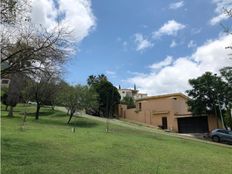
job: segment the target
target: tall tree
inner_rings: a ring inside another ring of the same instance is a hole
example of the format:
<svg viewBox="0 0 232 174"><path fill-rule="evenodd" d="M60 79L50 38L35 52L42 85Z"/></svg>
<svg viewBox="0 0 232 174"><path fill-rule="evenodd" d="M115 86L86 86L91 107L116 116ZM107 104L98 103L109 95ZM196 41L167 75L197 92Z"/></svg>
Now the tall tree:
<svg viewBox="0 0 232 174"><path fill-rule="evenodd" d="M226 82L227 86L226 84L224 90L226 101L228 101L224 104L225 110L226 110L224 114L225 118L225 124L229 126L231 129L232 127L232 67L225 67L220 70L220 71L222 78L222 80Z"/></svg>
<svg viewBox="0 0 232 174"><path fill-rule="evenodd" d="M116 106L120 103L120 95L116 87L114 87L112 83L108 81L107 77L105 75L101 74L102 75L94 76L89 76L88 80L87 81L89 86L94 88L98 94L99 96L98 100L99 102L99 106L98 110L95 111L95 115L99 115L104 117L108 117L109 115L113 116L115 111Z"/></svg>
<svg viewBox="0 0 232 174"><path fill-rule="evenodd" d="M190 79L189 82L192 87L192 89L187 91L187 92L190 97L190 98L187 103L190 107L190 111L195 115L208 114L214 114L220 118L222 122L222 125L224 125L222 114L223 113L220 113L225 111L225 107L228 103L228 100L226 96L225 98L226 92L225 94L225 89L227 85L220 77L209 72L206 72L206 73L199 77L195 79Z"/></svg>

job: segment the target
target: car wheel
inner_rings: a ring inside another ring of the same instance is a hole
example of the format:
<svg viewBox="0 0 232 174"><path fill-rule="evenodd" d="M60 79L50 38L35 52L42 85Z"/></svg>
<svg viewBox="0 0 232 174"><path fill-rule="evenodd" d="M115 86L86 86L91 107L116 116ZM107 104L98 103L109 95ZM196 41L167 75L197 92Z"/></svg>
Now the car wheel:
<svg viewBox="0 0 232 174"><path fill-rule="evenodd" d="M213 136L212 139L214 142L220 142L220 138L217 136Z"/></svg>

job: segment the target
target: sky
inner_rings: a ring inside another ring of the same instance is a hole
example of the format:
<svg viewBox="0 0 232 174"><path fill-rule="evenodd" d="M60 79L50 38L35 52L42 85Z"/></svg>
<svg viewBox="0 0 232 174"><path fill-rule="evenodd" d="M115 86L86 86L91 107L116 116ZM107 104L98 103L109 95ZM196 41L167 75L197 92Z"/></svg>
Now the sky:
<svg viewBox="0 0 232 174"><path fill-rule="evenodd" d="M224 48L232 43L232 36L225 33L222 25L227 26L232 26L232 19L223 13L223 7L228 8L232 8L232 0L155 0L145 0L141 1L135 0L70 0L33 0L32 11L32 20L36 23L42 24L48 27L55 24L58 15L62 14L62 20L65 25L70 26L73 32L72 34L75 41L75 53L71 54L68 61L64 66L64 73L63 78L71 84L85 84L89 75L105 74L108 78L116 87L119 85L123 88L131 88L136 84L137 88L142 92L148 93L148 95L154 95L178 92L184 92L190 88L188 80L199 76L208 71L218 74L221 67L232 65L232 59L229 59L229 53L232 51Z"/></svg>

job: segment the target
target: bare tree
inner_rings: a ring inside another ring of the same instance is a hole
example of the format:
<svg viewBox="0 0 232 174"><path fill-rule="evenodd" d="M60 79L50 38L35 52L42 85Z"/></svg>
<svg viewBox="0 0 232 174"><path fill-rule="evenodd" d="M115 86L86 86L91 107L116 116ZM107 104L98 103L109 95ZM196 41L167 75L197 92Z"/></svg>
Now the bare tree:
<svg viewBox="0 0 232 174"><path fill-rule="evenodd" d="M226 33L228 34L232 34L231 28L232 26L228 26L228 25L221 24L221 25ZM224 8L224 12L231 20L232 18L232 8ZM232 49L232 45L230 45L225 48L227 49ZM231 53L230 55L232 55Z"/></svg>
<svg viewBox="0 0 232 174"><path fill-rule="evenodd" d="M18 37L15 42L13 40L11 43L11 36L9 36L9 33L2 37L1 44L1 64L6 66L1 69L1 74L2 76L14 73L19 73L19 72L27 74L34 74L39 71L43 71L48 70L47 68L53 69L55 67L59 67L60 64L64 63L67 57L68 52L72 45L68 38L69 33L65 31L65 28L58 26L52 30L55 32L49 31L43 28L35 29L32 27L27 28L25 32L19 33Z"/></svg>
<svg viewBox="0 0 232 174"><path fill-rule="evenodd" d="M32 23L30 19L30 8L31 10L30 0L2 0L0 4L1 16L1 29L0 27L1 35L0 41L1 53L1 76L9 75L9 74L21 72L26 74L35 73L39 71L44 71L45 68L50 68L57 67L66 60L67 56L72 48L73 44L71 36L71 32L68 28L57 22L55 26L46 28L41 25L37 25Z"/></svg>
<svg viewBox="0 0 232 174"><path fill-rule="evenodd" d="M9 117L13 117L13 109L17 104L19 101L20 92L23 84L23 78L22 74L18 73L19 74L13 74L11 77L11 81L7 95L6 104L11 107L10 108L8 114Z"/></svg>
<svg viewBox="0 0 232 174"><path fill-rule="evenodd" d="M40 76L36 76L33 80L30 80L24 90L24 97L27 98L28 98L29 95L29 99L35 101L36 103L36 111L35 118L36 120L40 118L39 117L41 105L54 105L55 98L57 90L56 91L58 80L58 79L55 74L51 74L50 72L45 72L47 73L40 73Z"/></svg>
<svg viewBox="0 0 232 174"><path fill-rule="evenodd" d="M1 24L16 24L23 21L29 21L30 19L30 17L26 14L28 14L30 10L30 6L31 0L1 0L0 3L0 14Z"/></svg>

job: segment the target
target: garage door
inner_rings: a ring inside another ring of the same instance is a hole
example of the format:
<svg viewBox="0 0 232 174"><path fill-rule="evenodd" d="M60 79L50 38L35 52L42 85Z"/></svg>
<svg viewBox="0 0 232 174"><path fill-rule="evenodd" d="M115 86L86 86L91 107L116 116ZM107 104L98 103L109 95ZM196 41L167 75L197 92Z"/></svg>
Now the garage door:
<svg viewBox="0 0 232 174"><path fill-rule="evenodd" d="M179 133L203 133L208 132L208 117L205 117L201 116L199 117L192 117L178 118L178 127Z"/></svg>

